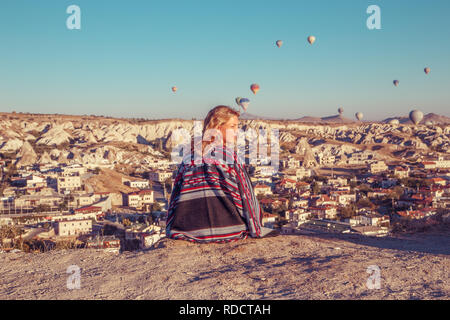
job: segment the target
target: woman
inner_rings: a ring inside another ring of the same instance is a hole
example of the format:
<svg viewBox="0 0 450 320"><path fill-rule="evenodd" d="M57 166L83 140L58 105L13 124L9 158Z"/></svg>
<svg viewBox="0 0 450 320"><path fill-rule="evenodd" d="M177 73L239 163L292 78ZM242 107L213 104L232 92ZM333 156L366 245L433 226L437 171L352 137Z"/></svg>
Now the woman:
<svg viewBox="0 0 450 320"><path fill-rule="evenodd" d="M200 161L195 161L194 151L181 163L175 178L174 185L170 200L166 225L166 234L167 238L180 239L201 243L220 242L228 242L247 238L248 236L256 238L264 237L274 230L262 226L262 212L256 197L249 177L242 163L238 160L234 147L238 129L239 113L228 106L217 106L210 111L204 121L201 150L203 156ZM211 132L216 133L211 141L209 139Z"/></svg>

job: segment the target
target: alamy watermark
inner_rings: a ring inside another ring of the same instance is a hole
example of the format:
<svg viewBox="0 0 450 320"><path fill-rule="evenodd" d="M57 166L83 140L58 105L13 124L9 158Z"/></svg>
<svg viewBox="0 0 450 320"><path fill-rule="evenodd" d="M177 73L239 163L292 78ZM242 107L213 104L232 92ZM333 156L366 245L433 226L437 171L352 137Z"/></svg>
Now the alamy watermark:
<svg viewBox="0 0 450 320"><path fill-rule="evenodd" d="M71 5L67 7L66 12L68 14L72 14L67 18L66 23L67 29L72 30L77 29L75 30L80 30L81 28L81 10L79 6L75 5Z"/></svg>
<svg viewBox="0 0 450 320"><path fill-rule="evenodd" d="M201 121L195 121L193 129L193 138L189 131L183 128L174 130L171 137L173 145L171 153L171 160L176 163L180 163L192 157L192 149L191 145L193 141L193 159L195 164L201 164L203 160L211 159L224 160L228 164L232 164L235 162L234 155L238 156L236 160L243 164L247 163L254 165L259 164L272 166L275 173L279 168L279 130L275 128L269 130L263 129L256 130L251 128L244 130L240 129L236 131L230 129L226 130L226 136L224 140L221 131L214 129L208 129L202 136L202 125ZM222 154L212 152L216 149L213 146L235 151L226 154L224 158ZM210 142L206 146L202 152L202 141ZM246 140L249 142L247 145Z"/></svg>
<svg viewBox="0 0 450 320"><path fill-rule="evenodd" d="M379 6L377 5L371 5L367 8L366 12L367 14L371 14L368 18L366 22L366 25L369 30L372 30L377 29L377 30L381 29L381 10Z"/></svg>
<svg viewBox="0 0 450 320"><path fill-rule="evenodd" d="M381 289L381 270L379 266L375 265L371 265L367 268L366 272L370 275L366 282L366 284L367 288L372 290L375 289Z"/></svg>
<svg viewBox="0 0 450 320"><path fill-rule="evenodd" d="M79 266L75 265L70 265L65 272L71 275L67 278L67 289L72 290L81 288L81 270Z"/></svg>

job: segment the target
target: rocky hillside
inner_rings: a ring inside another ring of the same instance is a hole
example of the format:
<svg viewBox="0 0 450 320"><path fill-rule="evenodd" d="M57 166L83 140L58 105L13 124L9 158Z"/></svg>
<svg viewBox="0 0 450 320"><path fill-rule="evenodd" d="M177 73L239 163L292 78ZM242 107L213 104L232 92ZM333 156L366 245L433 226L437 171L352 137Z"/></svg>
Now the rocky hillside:
<svg viewBox="0 0 450 320"><path fill-rule="evenodd" d="M0 154L13 159L19 167L36 163L44 164L65 163L72 164L76 163L94 166L135 165L150 165L168 156L174 143L173 131L181 127L191 132L193 125L193 121L175 119L152 121L143 121L97 117L65 116L32 116L24 114L1 114L0 125ZM389 159L394 158L400 159L407 158L414 160L421 155L431 152L450 153L450 125L414 126L406 124L394 125L375 123L338 123L325 125L290 121L256 120L242 120L245 128L262 129L278 128L280 132L280 144L287 151L294 154L308 143L312 149L310 156L317 159L323 155L335 155L345 162L347 156L354 152L365 150L371 151L376 147L381 158Z"/></svg>
<svg viewBox="0 0 450 320"><path fill-rule="evenodd" d="M448 229L431 232L392 238L375 238L352 235L311 234L307 235L282 235L277 237L261 239L249 239L227 244L195 244L180 240L162 239L154 250L137 252L126 252L119 254L101 252L94 249L55 251L37 254L15 253L0 254L0 299L213 299L450 299L450 293L450 246ZM71 264L81 267L81 289L67 290L67 269ZM371 275L366 271L371 265L379 266L381 278L380 289L368 289L367 280Z"/></svg>

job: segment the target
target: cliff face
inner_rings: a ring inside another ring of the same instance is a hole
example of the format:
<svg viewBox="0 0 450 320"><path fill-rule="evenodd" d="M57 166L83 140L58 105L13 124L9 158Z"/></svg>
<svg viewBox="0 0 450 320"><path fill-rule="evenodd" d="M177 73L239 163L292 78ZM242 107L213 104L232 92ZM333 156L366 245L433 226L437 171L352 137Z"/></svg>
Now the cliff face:
<svg viewBox="0 0 450 320"><path fill-rule="evenodd" d="M163 239L155 249L142 252L106 253L91 249L56 251L39 254L14 253L0 254L0 299L252 299L449 299L450 287L448 276L450 269L449 229L439 232L396 238L374 238L345 235L285 235L263 239L249 239L229 244L195 244L180 240ZM81 289L67 290L67 269L71 264L81 267ZM368 266L379 266L381 280L379 289L369 289L366 284L369 277Z"/></svg>

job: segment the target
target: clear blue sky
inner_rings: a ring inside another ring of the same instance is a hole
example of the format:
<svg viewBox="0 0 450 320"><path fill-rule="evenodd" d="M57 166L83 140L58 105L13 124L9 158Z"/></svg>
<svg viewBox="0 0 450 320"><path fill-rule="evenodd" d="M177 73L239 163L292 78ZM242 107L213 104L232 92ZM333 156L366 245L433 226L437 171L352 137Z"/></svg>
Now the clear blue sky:
<svg viewBox="0 0 450 320"><path fill-rule="evenodd" d="M405 115L413 108L450 116L450 28L448 20L450 1L446 0L340 0L319 1L181 0L162 1L142 0L118 1L104 0L0 0L0 111L79 114L156 118L183 117L203 117L210 108L219 104L234 105L235 96L248 97L251 101L248 112L261 115L294 118L305 116L328 116L334 114L339 106L344 106L346 117L353 117L355 112L362 111L367 119L377 120L396 115ZM81 30L67 30L66 25L66 7L76 3L81 9ZM371 3L381 7L381 30L368 30L366 9ZM262 88L256 96L248 87L257 82ZM308 35L316 36L317 42L312 46L305 41ZM277 48L274 43L279 39L285 41L281 49ZM427 77L422 70L428 65L432 72ZM180 89L175 95L169 90L174 84ZM399 88L392 85L394 78L400 81Z"/></svg>

